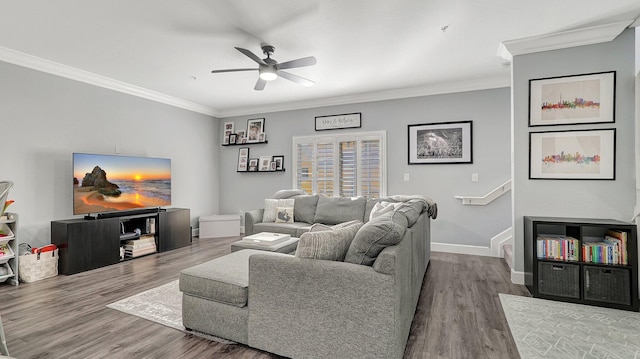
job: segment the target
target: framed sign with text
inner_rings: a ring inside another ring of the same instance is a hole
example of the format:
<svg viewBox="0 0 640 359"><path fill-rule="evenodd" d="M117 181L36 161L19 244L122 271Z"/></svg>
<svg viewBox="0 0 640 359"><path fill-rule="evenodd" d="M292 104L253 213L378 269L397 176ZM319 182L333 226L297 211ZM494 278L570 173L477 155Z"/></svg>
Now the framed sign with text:
<svg viewBox="0 0 640 359"><path fill-rule="evenodd" d="M315 117L315 131L328 130L338 129L355 128L361 128L361 113L351 113L349 114L345 114L325 116L319 116Z"/></svg>

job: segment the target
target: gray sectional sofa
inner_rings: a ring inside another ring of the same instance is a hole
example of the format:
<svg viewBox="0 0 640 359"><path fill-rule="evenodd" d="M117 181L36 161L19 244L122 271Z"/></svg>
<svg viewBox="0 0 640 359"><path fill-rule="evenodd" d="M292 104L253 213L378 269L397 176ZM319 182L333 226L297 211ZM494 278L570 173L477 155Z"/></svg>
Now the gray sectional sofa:
<svg viewBox="0 0 640 359"><path fill-rule="evenodd" d="M293 234L301 237L296 255L250 250L242 250L181 271L180 288L183 293L183 324L188 328L231 340L283 356L295 358L402 358L430 255L430 219L437 215L437 205L426 198L410 197L387 198L386 208L374 208L379 201L353 199L352 206L361 206L359 218L342 217L334 218L335 214L357 213L344 207L345 199L331 198L327 201L319 195L312 218L322 219L315 214L327 203L333 203L334 209L324 221L326 226L316 225L299 233L300 228L313 226L307 222L281 223L256 221L258 211L248 215L252 232L268 231ZM330 242L348 250L335 257L335 248L326 251ZM370 221L366 211L377 213ZM402 202L389 210L390 202ZM310 201L308 196L294 206Z"/></svg>

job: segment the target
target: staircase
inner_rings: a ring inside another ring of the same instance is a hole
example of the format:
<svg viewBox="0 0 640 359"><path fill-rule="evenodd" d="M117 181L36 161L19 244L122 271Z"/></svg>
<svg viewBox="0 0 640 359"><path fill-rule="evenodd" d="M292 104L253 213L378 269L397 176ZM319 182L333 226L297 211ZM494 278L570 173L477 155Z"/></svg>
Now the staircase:
<svg viewBox="0 0 640 359"><path fill-rule="evenodd" d="M504 244L503 247L504 257L503 257L507 265L512 269L513 257L512 259L513 253L513 249L511 244Z"/></svg>

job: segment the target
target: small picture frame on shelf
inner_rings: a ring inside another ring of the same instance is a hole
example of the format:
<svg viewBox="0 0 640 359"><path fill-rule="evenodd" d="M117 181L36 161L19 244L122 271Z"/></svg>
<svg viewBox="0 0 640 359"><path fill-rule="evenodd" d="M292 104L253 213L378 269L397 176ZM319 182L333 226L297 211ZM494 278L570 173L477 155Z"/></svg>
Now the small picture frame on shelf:
<svg viewBox="0 0 640 359"><path fill-rule="evenodd" d="M276 167L275 169L276 171L280 171L284 170L284 155L277 155L272 157L272 161L276 163Z"/></svg>
<svg viewBox="0 0 640 359"><path fill-rule="evenodd" d="M228 143L231 144L236 144L237 140L237 135L235 134L231 134L229 135L229 139Z"/></svg>
<svg viewBox="0 0 640 359"><path fill-rule="evenodd" d="M245 137L245 131L243 130L241 131L237 131L236 134L239 140L240 139L242 138Z"/></svg>
<svg viewBox="0 0 640 359"><path fill-rule="evenodd" d="M234 132L234 122L225 122L224 125L223 144L225 144L225 145L229 144L229 135L233 134Z"/></svg>
<svg viewBox="0 0 640 359"><path fill-rule="evenodd" d="M247 139L246 137L242 137L240 140L241 145L242 144L246 144L247 143Z"/></svg>
<svg viewBox="0 0 640 359"><path fill-rule="evenodd" d="M247 139L247 143L256 143L260 142L259 139L259 135L264 132L265 128L265 118L259 118L257 119L249 119L247 122L247 128L246 133Z"/></svg>
<svg viewBox="0 0 640 359"><path fill-rule="evenodd" d="M253 172L258 171L258 165L259 159L257 158L249 158L248 163L248 172Z"/></svg>
<svg viewBox="0 0 640 359"><path fill-rule="evenodd" d="M271 156L260 156L259 169L259 171L270 171L270 165L272 161L271 160Z"/></svg>
<svg viewBox="0 0 640 359"><path fill-rule="evenodd" d="M248 170L249 152L249 148L247 147L243 147L239 149L238 159L237 170L239 172L245 172Z"/></svg>
<svg viewBox="0 0 640 359"><path fill-rule="evenodd" d="M261 143L266 141L266 135L263 131L262 133L260 133L258 138L260 139L257 141Z"/></svg>
<svg viewBox="0 0 640 359"><path fill-rule="evenodd" d="M277 165L275 161L271 161L270 166L270 171L276 171Z"/></svg>

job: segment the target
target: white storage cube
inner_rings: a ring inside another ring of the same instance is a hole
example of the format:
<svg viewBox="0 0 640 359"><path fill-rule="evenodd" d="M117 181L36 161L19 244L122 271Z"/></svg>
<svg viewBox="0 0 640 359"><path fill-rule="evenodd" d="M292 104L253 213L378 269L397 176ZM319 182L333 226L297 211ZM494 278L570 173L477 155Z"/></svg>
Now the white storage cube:
<svg viewBox="0 0 640 359"><path fill-rule="evenodd" d="M214 238L238 236L240 235L240 216L236 214L237 215L217 215L203 216L199 217L199 238Z"/></svg>

